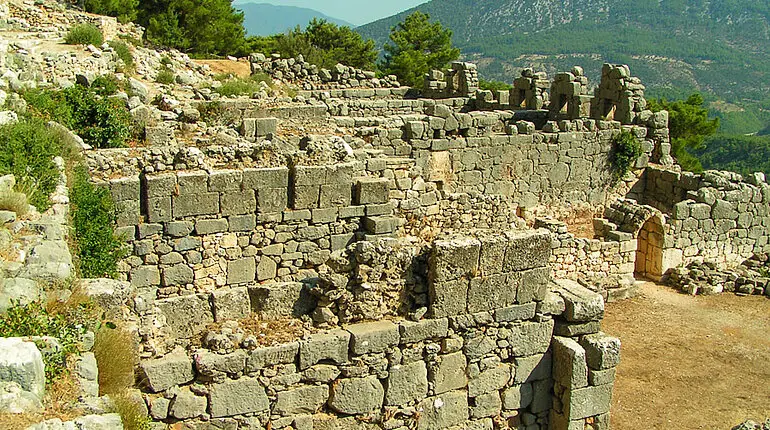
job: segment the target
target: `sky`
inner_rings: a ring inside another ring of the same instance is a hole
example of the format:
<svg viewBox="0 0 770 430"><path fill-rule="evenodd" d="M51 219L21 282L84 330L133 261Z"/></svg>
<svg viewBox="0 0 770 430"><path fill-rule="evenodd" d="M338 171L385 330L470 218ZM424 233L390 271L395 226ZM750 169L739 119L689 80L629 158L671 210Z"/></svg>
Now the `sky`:
<svg viewBox="0 0 770 430"><path fill-rule="evenodd" d="M390 16L426 2L427 0L313 0L236 0L234 4L253 3L268 3L276 5L293 6L308 8L316 10L334 18L341 19L355 25L361 25Z"/></svg>

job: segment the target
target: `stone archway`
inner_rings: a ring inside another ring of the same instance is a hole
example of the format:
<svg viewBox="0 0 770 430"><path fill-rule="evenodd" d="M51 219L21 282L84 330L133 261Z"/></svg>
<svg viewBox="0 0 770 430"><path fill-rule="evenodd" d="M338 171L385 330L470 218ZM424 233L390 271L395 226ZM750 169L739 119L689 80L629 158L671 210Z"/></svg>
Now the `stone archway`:
<svg viewBox="0 0 770 430"><path fill-rule="evenodd" d="M664 232L662 222L658 216L653 216L647 220L639 231L635 267L635 276L637 277L660 280L664 273L663 266L664 244Z"/></svg>

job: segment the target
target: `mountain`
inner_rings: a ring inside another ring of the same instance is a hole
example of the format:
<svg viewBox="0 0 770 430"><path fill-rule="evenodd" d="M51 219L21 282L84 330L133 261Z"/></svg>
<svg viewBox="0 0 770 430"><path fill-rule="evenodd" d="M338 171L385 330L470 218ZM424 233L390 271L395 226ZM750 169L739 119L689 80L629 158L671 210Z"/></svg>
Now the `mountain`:
<svg viewBox="0 0 770 430"><path fill-rule="evenodd" d="M253 36L265 36L284 32L299 25L304 28L313 18L323 19L329 22L342 26L354 26L342 20L330 17L318 11L311 9L289 6L280 6L263 3L242 3L234 5L234 7L244 12L244 27L248 35Z"/></svg>
<svg viewBox="0 0 770 430"><path fill-rule="evenodd" d="M421 10L454 31L453 42L462 50L464 59L478 62L482 78L511 82L521 68L532 67L549 72L549 76L578 64L585 68L593 82L597 82L601 64L605 62L629 64L633 73L643 79L651 96L681 97L695 90L702 92L708 100L721 100L736 104L748 115L759 117L758 121L747 121L752 129L744 132L755 133L769 122L770 111L760 112L757 106L770 99L770 5L767 0L433 0L400 14L359 27L357 31L381 44L387 40L390 29L415 10ZM742 116L731 113L730 118Z"/></svg>

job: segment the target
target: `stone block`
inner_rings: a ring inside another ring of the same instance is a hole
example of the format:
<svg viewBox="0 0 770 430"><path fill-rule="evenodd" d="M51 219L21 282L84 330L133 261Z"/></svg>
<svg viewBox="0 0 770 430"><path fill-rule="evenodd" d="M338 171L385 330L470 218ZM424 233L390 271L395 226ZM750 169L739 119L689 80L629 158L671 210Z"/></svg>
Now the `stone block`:
<svg viewBox="0 0 770 430"><path fill-rule="evenodd" d="M552 344L553 362L553 379L565 387L570 388L581 388L588 385L588 368L586 362L586 352L582 346L572 339L556 336L553 340Z"/></svg>
<svg viewBox="0 0 770 430"><path fill-rule="evenodd" d="M386 178L366 178L357 180L355 191L355 203L359 205L387 203L389 199L390 185L390 180Z"/></svg>
<svg viewBox="0 0 770 430"><path fill-rule="evenodd" d="M228 261L227 266L227 284L231 285L254 282L256 275L256 263L254 257L247 257L238 260Z"/></svg>
<svg viewBox="0 0 770 430"><path fill-rule="evenodd" d="M434 281L429 284L429 297L430 301L429 306L430 315L434 318L439 318L449 316L464 315L467 310L467 296L470 282L466 279L456 279L458 280L438 281Z"/></svg>
<svg viewBox="0 0 770 430"><path fill-rule="evenodd" d="M207 235L211 234L227 232L228 230L228 221L225 219L209 219L207 220L197 220L195 224L195 230L198 235Z"/></svg>
<svg viewBox="0 0 770 430"><path fill-rule="evenodd" d="M335 206L330 208L316 209L312 209L311 222L314 224L326 224L335 222L338 218L338 210Z"/></svg>
<svg viewBox="0 0 770 430"><path fill-rule="evenodd" d="M241 190L243 179L242 172L237 170L217 170L210 173L209 178L208 191L217 193L228 192L236 192Z"/></svg>
<svg viewBox="0 0 770 430"><path fill-rule="evenodd" d="M259 190L267 188L280 188L284 189L288 188L289 182L289 169L286 167L277 167L275 168L261 168L257 169L251 168L244 169L243 174L243 188Z"/></svg>
<svg viewBox="0 0 770 430"><path fill-rule="evenodd" d="M315 334L307 339L300 342L299 359L299 368L303 370L322 361L329 361L335 364L343 364L348 362L348 354L351 334L343 330L335 330L327 333Z"/></svg>
<svg viewBox="0 0 770 430"><path fill-rule="evenodd" d="M251 311L251 306L248 291L246 287L239 287L241 288L222 289L215 291L212 295L212 304L214 319L218 322L241 319L250 315Z"/></svg>
<svg viewBox="0 0 770 430"><path fill-rule="evenodd" d="M526 322L514 325L510 327L510 333L507 339L509 343L511 355L515 357L542 354L546 352L550 344L553 331L554 324L553 320L546 320L541 322Z"/></svg>
<svg viewBox="0 0 770 430"><path fill-rule="evenodd" d="M205 350L200 350L194 354L194 362L197 373L206 377L212 377L221 374L238 375L243 373L248 355L245 350L240 349L231 353L225 354L220 354Z"/></svg>
<svg viewBox="0 0 770 430"><path fill-rule="evenodd" d="M354 233L348 233L346 234L332 235L330 239L331 243L331 251L333 252L339 250L346 249L348 245L352 244L356 241L356 237Z"/></svg>
<svg viewBox="0 0 770 430"><path fill-rule="evenodd" d="M262 281L274 279L277 274L277 265L275 261L271 258L266 256L261 257L257 266L256 273L256 277L258 281Z"/></svg>
<svg viewBox="0 0 770 430"><path fill-rule="evenodd" d="M604 370L594 370L589 367L588 373L588 377L589 385L595 386L614 383L616 374L616 368L611 368Z"/></svg>
<svg viewBox="0 0 770 430"><path fill-rule="evenodd" d="M440 318L438 319L428 319L415 322L409 321L404 321L399 324L400 334L400 340L401 344L407 344L419 342L424 340L444 338L448 333L448 318Z"/></svg>
<svg viewBox="0 0 770 430"><path fill-rule="evenodd" d="M310 313L316 307L316 301L304 284L296 282L288 283L277 283L255 286L249 289L249 294L251 298L252 308L255 312L258 312L265 316L273 318L284 317L299 317Z"/></svg>
<svg viewBox="0 0 770 430"><path fill-rule="evenodd" d="M189 388L182 388L176 395L169 405L169 410L168 412L171 417L181 420L195 418L206 413L208 402L206 397L199 396L191 392Z"/></svg>
<svg viewBox="0 0 770 430"><path fill-rule="evenodd" d="M417 430L444 430L464 423L469 418L469 408L467 394L463 391L453 391L425 399L418 404L417 410L421 412L417 420Z"/></svg>
<svg viewBox="0 0 770 430"><path fill-rule="evenodd" d="M501 364L494 368L485 370L469 380L468 387L468 393L469 397L476 397L480 395L500 390L506 386L510 380L512 374L510 365L506 364Z"/></svg>
<svg viewBox="0 0 770 430"><path fill-rule="evenodd" d="M550 232L543 229L535 231L519 232L507 234L508 243L503 264L503 272L514 272L547 266L551 255L551 245Z"/></svg>
<svg viewBox="0 0 770 430"><path fill-rule="evenodd" d="M286 188L261 188L256 191L257 205L257 209L259 213L279 213L285 210L288 205L288 192Z"/></svg>
<svg viewBox="0 0 770 430"><path fill-rule="evenodd" d="M382 408L385 392L383 386L375 375L363 378L339 379L332 384L328 403L330 408L340 413L352 415L378 411Z"/></svg>
<svg viewBox="0 0 770 430"><path fill-rule="evenodd" d="M511 306L495 310L494 315L495 321L500 322L510 322L528 320L534 318L536 313L537 307L536 303L526 303L526 304Z"/></svg>
<svg viewBox="0 0 770 430"><path fill-rule="evenodd" d="M179 349L161 358L141 361L139 368L139 373L141 381L141 385L150 391L155 393L167 390L172 387L190 382L194 379L193 363L191 359L184 350Z"/></svg>
<svg viewBox="0 0 770 430"><path fill-rule="evenodd" d="M368 233L377 235L380 234L386 234L394 232L398 226L398 219L394 217L380 216L373 217L369 216L364 218L363 224Z"/></svg>
<svg viewBox="0 0 770 430"><path fill-rule="evenodd" d="M399 344L400 336L399 331L399 327L390 321L380 321L376 322L354 324L344 328L351 333L351 352L356 355L360 355L385 352L391 348Z"/></svg>
<svg viewBox="0 0 770 430"><path fill-rule="evenodd" d="M508 246L506 238L500 235L479 238L481 243L479 269L482 276L487 276L502 273L503 269L503 263L505 260L505 253Z"/></svg>
<svg viewBox="0 0 770 430"><path fill-rule="evenodd" d="M117 216L116 222L119 227L132 226L139 224L141 216L140 209L140 200L125 200L123 201L115 202L114 205Z"/></svg>
<svg viewBox="0 0 770 430"><path fill-rule="evenodd" d="M227 192L221 194L220 205L220 211L222 216L241 215L246 214L255 213L257 205L256 201L255 192L251 190Z"/></svg>
<svg viewBox="0 0 770 430"><path fill-rule="evenodd" d="M334 183L330 184L322 185L320 190L319 208L344 207L350 206L352 198L352 184L348 183Z"/></svg>
<svg viewBox="0 0 770 430"><path fill-rule="evenodd" d="M534 396L533 388L531 384L522 384L520 385L514 385L503 391L502 398L503 408L506 410L518 410L526 408L530 406L533 400Z"/></svg>
<svg viewBox="0 0 770 430"><path fill-rule="evenodd" d="M534 301L541 301L546 297L551 279L551 271L550 267L540 267L520 272L520 279L516 299L517 303L526 303Z"/></svg>
<svg viewBox="0 0 770 430"><path fill-rule="evenodd" d="M131 270L130 275L130 281L133 287L140 288L155 286L159 286L161 282L160 272L157 266L152 266L142 265Z"/></svg>
<svg viewBox="0 0 770 430"><path fill-rule="evenodd" d="M261 413L269 408L269 401L264 388L257 379L247 378L241 378L237 380L231 380L218 384L212 384L209 389L209 405L211 417L216 418L226 417L254 413Z"/></svg>
<svg viewBox="0 0 770 430"><path fill-rule="evenodd" d="M554 334L558 336L571 337L596 333L601 330L601 321L590 321L582 323L571 323L560 321L555 325Z"/></svg>
<svg viewBox="0 0 770 430"><path fill-rule="evenodd" d="M500 394L497 390L489 393L481 394L473 399L473 403L470 408L470 414L471 418L479 419L481 418L497 416L501 411L502 403Z"/></svg>
<svg viewBox="0 0 770 430"><path fill-rule="evenodd" d="M139 177L135 176L131 177L121 178L110 180L110 190L113 201L115 202L130 201L128 200L136 201L140 200L140 182Z"/></svg>
<svg viewBox="0 0 770 430"><path fill-rule="evenodd" d="M162 282L163 286L183 286L192 283L194 280L194 271L184 264L178 264L164 268L162 274Z"/></svg>
<svg viewBox="0 0 770 430"><path fill-rule="evenodd" d="M42 355L35 343L19 338L0 338L0 381L17 383L22 390L30 392L35 395L38 399L42 399L45 393L45 369Z"/></svg>
<svg viewBox="0 0 770 430"><path fill-rule="evenodd" d="M256 216L252 214L242 215L232 216L228 217L227 222L229 227L228 232L240 232L251 231L256 228Z"/></svg>
<svg viewBox="0 0 770 430"><path fill-rule="evenodd" d="M191 216L206 215L215 215L219 213L219 193L197 193L199 194L182 195L176 196L172 198L173 204L173 214L174 218L179 218Z"/></svg>
<svg viewBox="0 0 770 430"><path fill-rule="evenodd" d="M183 237L188 235L192 232L194 225L192 222L186 221L177 221L165 224L165 230L166 234L172 237L177 238Z"/></svg>
<svg viewBox="0 0 770 430"><path fill-rule="evenodd" d="M491 311L495 309L512 305L516 302L518 278L512 275L500 274L494 274L482 277L475 277L470 280L468 292L467 307L467 313L473 313Z"/></svg>
<svg viewBox="0 0 770 430"><path fill-rule="evenodd" d="M514 376L514 381L516 384L529 383L539 380L545 380L551 377L552 367L552 361L551 354L538 354L533 356L517 357L514 360L515 369Z"/></svg>
<svg viewBox="0 0 770 430"><path fill-rule="evenodd" d="M467 386L466 366L467 366L466 357L460 352L435 357L436 361L429 366L429 380L433 385L434 393L439 394L453 390L463 388Z"/></svg>
<svg viewBox="0 0 770 430"><path fill-rule="evenodd" d="M168 173L169 174L146 175L143 179L143 184L148 198L154 198L169 197L176 193L177 181L176 175Z"/></svg>
<svg viewBox="0 0 770 430"><path fill-rule="evenodd" d="M575 281L564 279L559 279L554 282L557 284L556 292L561 295L565 302L565 308L564 317L567 321L574 322L585 322L595 320L600 320L604 314L604 301L601 295L581 286Z"/></svg>
<svg viewBox="0 0 770 430"><path fill-rule="evenodd" d="M172 220L172 199L169 195L168 197L148 198L146 200L147 221L151 223L158 223L167 222Z"/></svg>
<svg viewBox="0 0 770 430"><path fill-rule="evenodd" d="M214 322L213 315L207 295L187 295L186 296L174 297L166 299L157 300L156 304L165 318L167 324L172 331L174 335L180 338L188 339L202 332L207 324Z"/></svg>
<svg viewBox="0 0 770 430"><path fill-rule="evenodd" d="M283 364L291 364L295 363L299 350L299 342L292 342L286 344L268 347L261 347L251 351L247 359L245 372L250 374L258 371L263 368Z"/></svg>
<svg viewBox="0 0 770 430"><path fill-rule="evenodd" d="M326 402L329 397L329 388L325 385L320 386L305 386L290 390L279 392L276 396L276 401L273 407L272 414L287 416L303 414L312 414L317 412Z"/></svg>
<svg viewBox="0 0 770 430"><path fill-rule="evenodd" d="M320 185L311 185L303 186L297 185L293 187L292 200L292 209L313 209L318 207L320 198Z"/></svg>
<svg viewBox="0 0 770 430"><path fill-rule="evenodd" d="M209 176L207 172L203 171L196 171L192 172L178 172L177 178L179 194L196 194L208 189L208 184Z"/></svg>
<svg viewBox="0 0 770 430"><path fill-rule="evenodd" d="M320 186L328 183L327 178L327 173L328 169L327 166L294 166L292 170L292 182L295 187L300 186Z"/></svg>
<svg viewBox="0 0 770 430"><path fill-rule="evenodd" d="M609 412L611 404L612 392L612 384L605 384L607 385L585 387L573 390L565 390L562 400L564 415L571 420L577 420L604 414Z"/></svg>
<svg viewBox="0 0 770 430"><path fill-rule="evenodd" d="M427 368L424 361L419 361L409 364L392 366L389 371L388 377L385 383L385 391L384 404L388 406L403 406L421 400L427 395L428 389Z"/></svg>
<svg viewBox="0 0 770 430"><path fill-rule="evenodd" d="M479 260L481 243L477 239L471 238L457 238L459 239L435 241L432 250L429 263L429 278L432 283L463 278L468 279L477 276L479 268Z"/></svg>
<svg viewBox="0 0 770 430"><path fill-rule="evenodd" d="M580 344L585 350L587 363L590 368L596 370L603 370L615 367L620 363L620 354L621 344L620 339L606 335L600 332L596 334L585 336L580 340Z"/></svg>

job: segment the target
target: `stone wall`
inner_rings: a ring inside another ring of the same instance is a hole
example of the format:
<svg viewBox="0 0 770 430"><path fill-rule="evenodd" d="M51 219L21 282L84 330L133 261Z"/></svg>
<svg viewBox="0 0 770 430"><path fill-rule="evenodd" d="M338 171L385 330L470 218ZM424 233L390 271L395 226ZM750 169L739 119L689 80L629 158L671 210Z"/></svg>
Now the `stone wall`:
<svg viewBox="0 0 770 430"><path fill-rule="evenodd" d="M141 363L141 384L152 418L169 423L183 421L195 428L206 425L258 428L398 429L497 428L567 429L592 423L595 429L608 429L612 387L621 343L599 332L605 304L600 296L569 280L549 281L550 236L545 230L453 238L434 242L427 253L428 265L410 268L428 281L427 318L411 316L412 321L393 317L317 331L298 339L262 345L246 332L236 337L231 325L219 331L230 335L225 347L206 334L202 347L180 348ZM192 314L209 312L209 318L217 318L217 296L211 303L204 301L196 307L174 306L174 313ZM239 299L248 305L248 296L229 302L232 310Z"/></svg>

